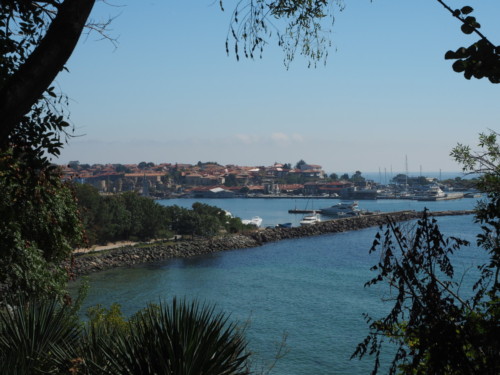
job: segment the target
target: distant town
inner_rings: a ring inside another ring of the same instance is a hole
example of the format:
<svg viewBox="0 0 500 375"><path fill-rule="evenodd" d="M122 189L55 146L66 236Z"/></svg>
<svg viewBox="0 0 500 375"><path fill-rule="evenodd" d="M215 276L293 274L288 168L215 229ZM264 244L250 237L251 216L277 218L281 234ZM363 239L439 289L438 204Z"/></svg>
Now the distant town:
<svg viewBox="0 0 500 375"><path fill-rule="evenodd" d="M412 199L433 200L462 198L467 191L471 195L475 186L475 180L458 178L442 181L424 176L410 177L405 174L397 174L386 186L368 179L359 170L351 175L326 174L320 165L307 163L301 160L294 165L287 163L275 163L270 166L251 166L221 165L215 162L200 162L194 164L140 162L139 164L82 164L78 161L71 161L68 165L60 166L64 179L92 185L102 194L109 194L133 191L145 196L161 199L185 197L196 198L269 197L325 197L351 199Z"/></svg>

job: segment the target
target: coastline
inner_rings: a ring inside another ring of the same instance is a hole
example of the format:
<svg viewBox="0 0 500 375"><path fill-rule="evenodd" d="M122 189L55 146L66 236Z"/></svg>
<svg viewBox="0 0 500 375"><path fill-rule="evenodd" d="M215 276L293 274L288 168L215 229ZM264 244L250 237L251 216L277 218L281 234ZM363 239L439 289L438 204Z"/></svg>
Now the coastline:
<svg viewBox="0 0 500 375"><path fill-rule="evenodd" d="M245 234L225 235L207 239L162 243L155 243L137 246L128 245L103 251L98 251L82 253L74 253L71 261L65 265L70 269L72 278L77 278L84 275L109 269L165 260L175 258L186 258L223 251L256 247L261 246L268 242L274 242L287 239L293 239L326 234L358 230L387 224L389 219L395 222L402 222L422 218L422 212L412 211L399 211L325 221L321 222L314 225L288 228L269 228ZM473 215L473 211L462 211L449 211L429 212L429 216Z"/></svg>

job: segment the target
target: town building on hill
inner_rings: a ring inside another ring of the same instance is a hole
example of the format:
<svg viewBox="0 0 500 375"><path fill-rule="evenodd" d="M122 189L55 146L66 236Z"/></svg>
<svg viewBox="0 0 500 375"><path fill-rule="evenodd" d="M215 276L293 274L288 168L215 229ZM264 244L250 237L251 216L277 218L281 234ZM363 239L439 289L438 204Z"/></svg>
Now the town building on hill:
<svg viewBox="0 0 500 375"><path fill-rule="evenodd" d="M200 195L226 197L244 194L270 194L274 195L307 193L322 194L328 193L328 189L337 189L333 187L321 189L311 182L317 183L326 177L320 165L310 164L304 164L299 168L293 169L290 164L275 163L271 166L254 166L220 165L214 162L192 164L178 163L165 163L155 164L151 162L141 162L137 164L83 164L78 161L72 161L69 165L59 167L64 179L94 185L101 193L119 193L127 191L146 192L155 197L167 197L188 192ZM310 184L305 188L301 181L306 181Z"/></svg>

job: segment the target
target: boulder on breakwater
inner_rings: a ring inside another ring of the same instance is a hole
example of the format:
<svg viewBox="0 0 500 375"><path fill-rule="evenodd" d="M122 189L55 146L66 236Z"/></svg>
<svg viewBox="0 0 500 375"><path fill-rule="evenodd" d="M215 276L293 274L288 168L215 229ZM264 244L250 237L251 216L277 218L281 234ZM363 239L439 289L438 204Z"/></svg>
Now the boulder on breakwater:
<svg viewBox="0 0 500 375"><path fill-rule="evenodd" d="M379 226L387 224L389 219L395 222L401 222L421 218L424 212L409 210L407 211L402 211L386 213L381 213L351 217L320 222L313 225L289 228L269 228L265 230L252 233L248 235L261 244L267 242L272 242L287 239L291 239L330 233L335 233L358 230L370 227ZM429 213L429 215L434 216L463 215L470 214L474 211L442 211Z"/></svg>
<svg viewBox="0 0 500 375"><path fill-rule="evenodd" d="M259 246L257 242L248 236L240 235L229 235L209 239L186 241L182 241L171 243L155 243L150 245L132 246L127 246L101 252L95 252L76 255L72 259L70 267L72 275L79 276L112 268L126 266L175 258L183 258L212 253L227 250L247 248Z"/></svg>
<svg viewBox="0 0 500 375"><path fill-rule="evenodd" d="M422 217L422 212L408 211L373 214L321 222L313 225L289 228L274 228L256 231L245 235L228 235L207 239L175 242L136 246L127 246L106 251L82 254L74 256L69 267L76 277L87 274L113 268L163 260L174 258L184 258L228 250L256 247L268 242L334 233L358 230L370 227L379 226L387 224L389 219L395 222L412 220ZM430 213L434 216L471 214L473 211L446 211Z"/></svg>

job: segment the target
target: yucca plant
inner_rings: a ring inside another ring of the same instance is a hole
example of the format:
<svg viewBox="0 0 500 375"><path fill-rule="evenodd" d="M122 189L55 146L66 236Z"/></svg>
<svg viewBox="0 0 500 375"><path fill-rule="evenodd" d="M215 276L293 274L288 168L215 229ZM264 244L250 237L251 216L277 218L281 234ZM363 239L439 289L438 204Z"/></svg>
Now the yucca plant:
<svg viewBox="0 0 500 375"><path fill-rule="evenodd" d="M213 306L201 305L197 302L178 301L174 298L170 306L164 304L150 305L130 319L128 329L116 330L113 339L99 335L99 327L93 327L90 336L92 336L92 352L88 356L92 374L131 374L135 375L146 374L179 375L241 375L250 373L247 361L249 354L246 349L247 344L234 323L230 323L226 314L216 312Z"/></svg>
<svg viewBox="0 0 500 375"><path fill-rule="evenodd" d="M18 300L7 307L3 307L0 311L0 374L18 375L39 374L56 374L69 373L70 369L76 370L82 361L77 354L77 349L81 332L81 327L74 315L73 310L55 300L44 301L24 300Z"/></svg>

